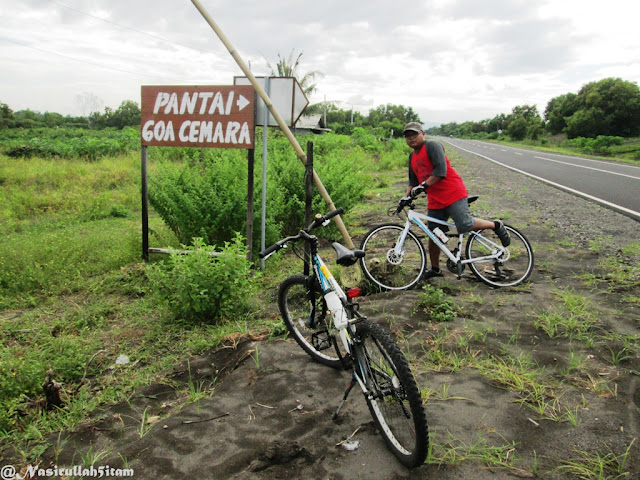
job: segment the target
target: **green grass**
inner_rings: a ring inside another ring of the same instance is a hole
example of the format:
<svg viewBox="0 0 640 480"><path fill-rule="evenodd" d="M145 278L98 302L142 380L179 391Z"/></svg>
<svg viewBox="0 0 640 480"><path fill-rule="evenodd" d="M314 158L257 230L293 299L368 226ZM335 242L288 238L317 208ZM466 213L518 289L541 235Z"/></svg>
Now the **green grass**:
<svg viewBox="0 0 640 480"><path fill-rule="evenodd" d="M151 291L146 266L141 261L140 192L140 153L136 148L120 155L97 154L103 147L130 140L130 132L85 132L82 142L69 141L68 132L43 131L40 140L20 150L19 142L26 142L25 132L14 132L6 145L15 156L0 156L0 450L12 446L14 455L27 461L36 460L46 446L45 439L49 433L73 428L102 404L127 401L138 388L163 380L164 373L185 360L227 342L236 342L244 335L278 336L286 332L281 320L265 313L256 298L249 312L214 325L177 318ZM343 136L324 136L316 142L318 163L334 157L358 165L361 172L373 178L370 185L378 191L390 190L391 177L388 172L404 163L403 140L380 146L372 156ZM201 152L190 149L150 149L149 176L168 163L198 162ZM283 278L287 272L300 269L300 261L291 256L272 257L262 285L271 286ZM150 216L150 246L180 246L176 238L152 209ZM63 409L46 410L41 384L49 370L54 380L62 383ZM175 385L185 402L196 401L208 393L202 380L192 380L186 389ZM97 145L96 155L73 153L87 146ZM131 364L115 365L118 355L128 355ZM284 141L273 141L270 148L283 148ZM152 263L163 260L163 256L152 255ZM143 419L140 425L142 434L146 428Z"/></svg>
<svg viewBox="0 0 640 480"><path fill-rule="evenodd" d="M597 452L593 453L577 450L571 458L559 460L560 464L554 471L566 475L571 475L578 479L587 480L611 480L628 478L628 473L626 467L630 451L635 441L635 438L628 446L623 453L617 454L610 450L606 453Z"/></svg>
<svg viewBox="0 0 640 480"><path fill-rule="evenodd" d="M162 303L149 294L145 266L141 263L140 196L139 157L131 154L118 157L106 157L90 162L80 158L56 159L0 157L0 343L0 450L12 444L15 455L28 461L37 459L47 433L72 429L99 405L127 400L138 388L152 383L183 360L249 332L282 332L279 322L252 317L240 317L216 327L185 322L170 315ZM65 409L45 410L41 384L48 370L64 386L61 395ZM175 238L152 211L150 222L152 246L177 246ZM201 385L195 384L185 395L192 399L201 396ZM115 359L123 353L130 357L131 365L116 366Z"/></svg>
<svg viewBox="0 0 640 480"><path fill-rule="evenodd" d="M139 171L139 159L136 153L87 161L82 158L17 159L0 156L0 382L0 449L28 464L37 462L50 441L56 457L66 447L58 432L72 430L100 407L115 402L130 402L141 387L160 382L175 390L178 405L198 401L211 394L215 378L199 379L190 376L186 385L166 380L166 372L224 343L235 343L244 335L278 336L286 333L282 321L261 310L258 302L248 314L213 325L177 318L150 293L146 266L141 261ZM539 418L567 424L570 429L581 425L582 409L565 397L556 369L541 367L529 357L517 353L529 340L518 328L505 335L494 323L469 315L469 303L479 309L491 302L513 302L513 296L492 295L481 287L457 292L458 299L465 297L466 310L460 311L449 300L457 294L430 288L418 292L414 308L435 321L420 324L421 332L402 332L403 321L396 322L404 342L422 345L408 354L414 373L471 371L480 374L492 384L514 392L515 400ZM598 305L572 290L557 288L544 310L532 313L523 321L538 322L538 334L553 335L559 342L584 339L574 344L563 375L571 385L612 399L618 395L616 383L587 370L587 340L598 344L614 368L639 351L637 339L604 331ZM480 436L468 440L434 438L429 464L454 465L467 461L516 473L537 470L537 465L527 465L518 458L519 446L510 441ZM397 175L388 168L396 168L406 176L405 151L376 153L383 166L376 169L369 166L360 150L354 158L372 179L367 198L398 198ZM578 474L585 466L595 471L601 465L611 479L624 470L626 455L605 453L575 454L558 473ZM272 256L262 278L262 294L269 304L275 302L275 286L291 272L300 271L301 261L289 253ZM45 411L41 383L50 368L63 386L64 409ZM424 399L454 405L472 395L462 392L452 393L447 381L436 389L427 382L421 386ZM152 212L151 246L178 246L175 237ZM608 288L622 279L630 286L638 272L621 265L613 277L598 276L593 285ZM86 466L101 459L103 452L92 447L76 459ZM139 410L136 419L139 436L146 435L150 427L146 422L152 411ZM344 215L347 225L368 213L367 205L359 205ZM623 255L635 258L640 251L637 243L620 247ZM607 238L591 245L605 257ZM118 355L128 355L129 365L114 365ZM179 161L177 149L172 152L160 161ZM256 348L252 359L259 368L261 352ZM612 263L603 263L601 267L611 273ZM152 264L163 257L154 255ZM149 162L152 169L160 162Z"/></svg>

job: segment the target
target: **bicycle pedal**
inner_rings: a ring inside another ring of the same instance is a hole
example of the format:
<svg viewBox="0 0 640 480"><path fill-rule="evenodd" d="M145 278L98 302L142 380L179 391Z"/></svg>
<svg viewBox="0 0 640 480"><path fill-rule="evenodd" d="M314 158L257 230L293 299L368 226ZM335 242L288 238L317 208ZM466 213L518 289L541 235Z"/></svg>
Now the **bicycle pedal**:
<svg viewBox="0 0 640 480"><path fill-rule="evenodd" d="M328 330L324 329L326 330L322 330L312 333L312 344L315 350L320 351L325 350L333 346L332 342L332 338L329 334Z"/></svg>

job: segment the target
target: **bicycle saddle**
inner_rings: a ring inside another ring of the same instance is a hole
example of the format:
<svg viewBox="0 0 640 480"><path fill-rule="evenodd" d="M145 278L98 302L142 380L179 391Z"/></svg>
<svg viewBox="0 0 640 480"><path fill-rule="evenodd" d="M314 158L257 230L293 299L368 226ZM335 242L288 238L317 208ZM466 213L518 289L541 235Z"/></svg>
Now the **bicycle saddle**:
<svg viewBox="0 0 640 480"><path fill-rule="evenodd" d="M358 258L361 258L365 256L364 250L351 250L341 244L337 242L332 243L332 245L337 254L337 264L344 266L348 266L352 265L356 263Z"/></svg>
<svg viewBox="0 0 640 480"><path fill-rule="evenodd" d="M476 195L474 196L469 196L467 199L468 204L470 204L476 201L476 200L480 197Z"/></svg>

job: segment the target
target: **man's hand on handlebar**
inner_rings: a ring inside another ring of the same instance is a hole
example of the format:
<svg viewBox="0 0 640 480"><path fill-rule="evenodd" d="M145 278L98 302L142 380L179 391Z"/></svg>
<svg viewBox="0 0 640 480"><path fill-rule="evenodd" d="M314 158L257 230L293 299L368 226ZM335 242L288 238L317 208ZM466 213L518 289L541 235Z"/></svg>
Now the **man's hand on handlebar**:
<svg viewBox="0 0 640 480"><path fill-rule="evenodd" d="M415 198L427 190L427 186L425 181L419 185L412 188L410 194L410 198Z"/></svg>
<svg viewBox="0 0 640 480"><path fill-rule="evenodd" d="M398 214L404 207L409 206L412 202L413 198L410 196L403 196L399 201L397 207L394 214Z"/></svg>

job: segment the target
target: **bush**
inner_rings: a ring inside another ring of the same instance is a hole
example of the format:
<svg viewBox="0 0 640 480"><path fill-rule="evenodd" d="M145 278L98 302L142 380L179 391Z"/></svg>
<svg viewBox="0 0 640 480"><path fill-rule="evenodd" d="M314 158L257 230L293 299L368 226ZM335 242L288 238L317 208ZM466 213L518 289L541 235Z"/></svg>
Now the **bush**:
<svg viewBox="0 0 640 480"><path fill-rule="evenodd" d="M3 130L0 136L0 152L10 157L19 158L39 157L44 158L72 158L79 157L89 160L94 161L106 156L114 156L124 154L140 148L140 139L138 131L134 128L128 127L122 130L105 129L97 131L78 128L61 128L57 129L49 128Z"/></svg>
<svg viewBox="0 0 640 480"><path fill-rule="evenodd" d="M240 151L204 149L184 149L183 154L183 165L167 162L150 179L149 197L150 203L183 244L190 244L194 237L202 237L205 244L220 246L232 239L237 232L246 232L247 184L246 154ZM286 235L296 232L303 226L305 211L305 169L286 138L276 132L269 136L268 153L267 215L265 237L267 245ZM350 138L340 135L313 136L314 143L314 167L336 206L348 211L362 199L368 180L366 173L374 169L372 155L353 143ZM254 238L260 236L261 162L256 160L254 200ZM325 203L318 191L314 188L313 213L328 213ZM406 153L398 155L402 162L406 162Z"/></svg>
<svg viewBox="0 0 640 480"><path fill-rule="evenodd" d="M436 322L445 322L454 320L459 309L453 301L446 295L444 291L428 284L426 284L418 295L418 302L416 308L413 313L419 311L423 312L428 320Z"/></svg>
<svg viewBox="0 0 640 480"><path fill-rule="evenodd" d="M149 178L149 199L150 203L176 235L179 241L184 244L191 244L194 237L201 237L205 244L221 246L232 239L236 233L244 231L246 220L247 201L246 190L246 168L238 168L245 165L246 160L238 156L239 152L233 151L220 158L211 157L201 161L188 161L184 165L166 164L159 168L157 174Z"/></svg>
<svg viewBox="0 0 640 480"><path fill-rule="evenodd" d="M612 146L622 145L624 141L623 137L611 136L604 136L600 135L595 138L591 138L579 137L570 139L563 142L562 146L579 149L586 153L593 153L603 155L610 155Z"/></svg>
<svg viewBox="0 0 640 480"><path fill-rule="evenodd" d="M193 321L215 323L223 319L230 319L247 314L251 310L248 302L257 287L257 274L251 271L243 238L239 234L218 253L212 246L205 246L201 238L196 238L192 247L184 247L187 252L172 252L166 262L150 265L147 271L152 291L168 304L173 313L178 317Z"/></svg>

